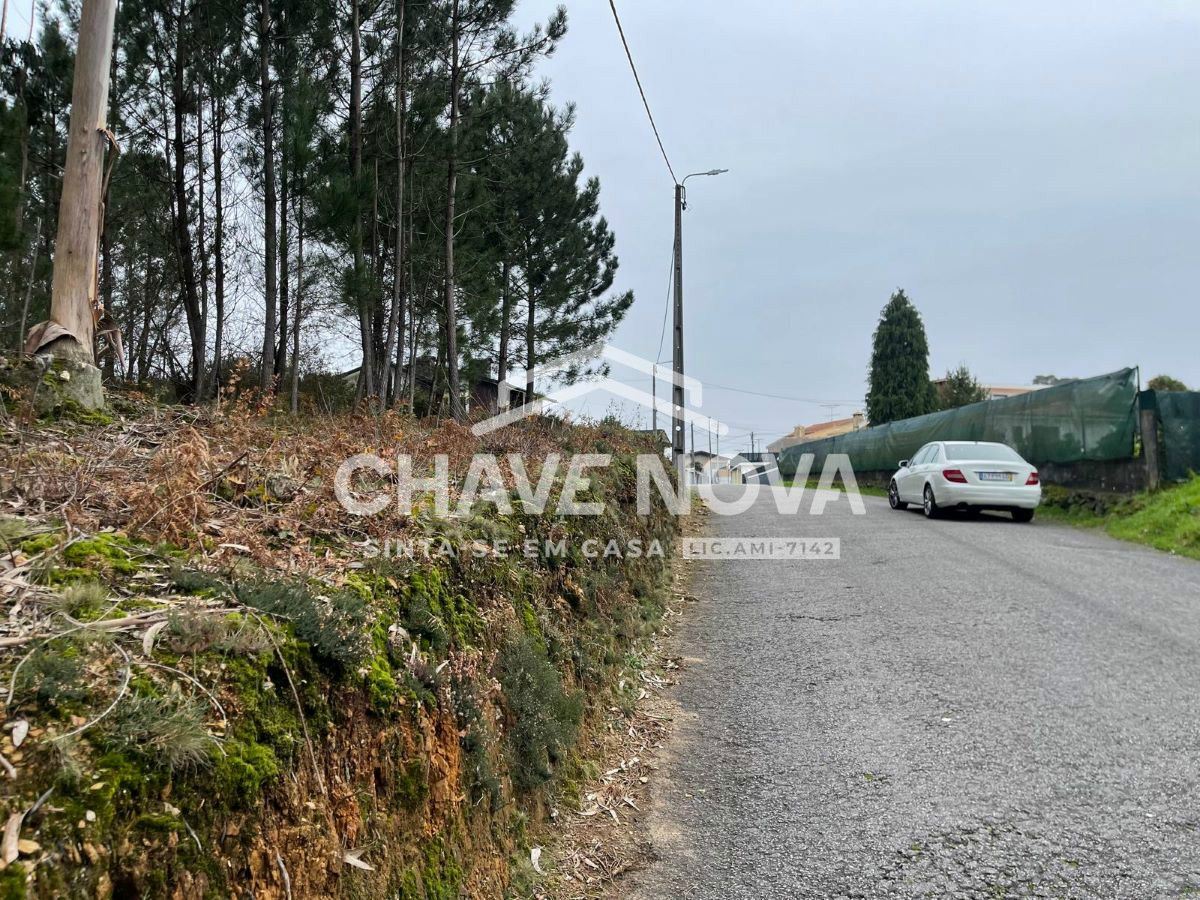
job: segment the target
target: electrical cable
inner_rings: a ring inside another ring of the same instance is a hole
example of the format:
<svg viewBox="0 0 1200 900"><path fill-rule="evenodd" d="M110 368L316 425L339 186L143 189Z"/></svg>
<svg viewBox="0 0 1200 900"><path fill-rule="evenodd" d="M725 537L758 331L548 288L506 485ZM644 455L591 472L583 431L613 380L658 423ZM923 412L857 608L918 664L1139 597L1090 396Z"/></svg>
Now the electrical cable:
<svg viewBox="0 0 1200 900"><path fill-rule="evenodd" d="M673 241L671 264L669 268L668 286L661 331L660 332L660 340L655 358L656 365L662 360L662 348L665 341L665 331L669 312L671 308L674 267L674 256L675 250Z"/></svg>
<svg viewBox="0 0 1200 900"><path fill-rule="evenodd" d="M632 72L640 94L646 112L663 158L674 184L679 183L675 175L664 146L652 113L627 41L616 9L614 0L609 0L609 4Z"/></svg>

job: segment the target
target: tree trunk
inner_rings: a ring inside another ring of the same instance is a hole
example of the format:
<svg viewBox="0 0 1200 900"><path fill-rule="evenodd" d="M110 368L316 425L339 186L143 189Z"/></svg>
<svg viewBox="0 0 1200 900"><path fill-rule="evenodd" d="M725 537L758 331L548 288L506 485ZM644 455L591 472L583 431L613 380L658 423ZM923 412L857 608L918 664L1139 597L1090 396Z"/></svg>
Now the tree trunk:
<svg viewBox="0 0 1200 900"><path fill-rule="evenodd" d="M176 25L176 49L172 85L173 125L173 186L175 197L175 236L180 264L182 295L191 346L190 370L189 374L192 397L198 399L197 391L202 384L206 340L197 289L185 176L186 165L184 131L185 89L186 47L183 21L184 5L181 1Z"/></svg>
<svg viewBox="0 0 1200 900"><path fill-rule="evenodd" d="M111 317L112 313L113 279L112 250L109 232L102 221L101 226L101 278L102 304L106 313ZM105 379L110 380L114 379L116 349L110 335L106 340L106 351L104 358L103 370Z"/></svg>
<svg viewBox="0 0 1200 900"><path fill-rule="evenodd" d="M445 215L445 289L444 298L446 363L451 415L460 422L465 418L460 394L457 352L457 319L455 289L455 269L454 265L457 165L458 121L459 116L460 64L459 0L453 0L451 19L450 109L448 126L449 154L447 169L447 191Z"/></svg>
<svg viewBox="0 0 1200 900"><path fill-rule="evenodd" d="M374 366L368 298L363 287L364 274L361 169L362 153L361 92L361 30L359 0L352 0L351 66L350 127L350 164L352 180L354 223L352 233L353 267L353 289L358 310L363 359L356 396L356 400L373 395L375 391L373 370Z"/></svg>
<svg viewBox="0 0 1200 900"><path fill-rule="evenodd" d="M289 337L288 320L289 308L289 256L288 233L289 191L288 144L285 126L280 142L281 174L280 180L279 227L280 242L279 251L279 304L278 327L279 339L274 370L275 376L281 383L285 373L288 341ZM286 76L282 83L281 111L286 123L287 109L287 81Z"/></svg>
<svg viewBox="0 0 1200 900"><path fill-rule="evenodd" d="M502 279L501 316L497 371L498 390L497 399L497 412L509 405L507 394L500 396L500 391L505 390L502 386L506 379L508 373L509 359L509 345L511 337L511 293L509 289L510 273L510 263L506 258L502 267Z"/></svg>
<svg viewBox="0 0 1200 900"><path fill-rule="evenodd" d="M271 390L273 382L276 328L277 276L276 186L274 163L274 131L270 69L271 30L269 0L260 0L259 41L264 173L265 215L265 316L260 379L262 390Z"/></svg>
<svg viewBox="0 0 1200 900"><path fill-rule="evenodd" d="M290 399L291 413L298 413L299 383L300 334L304 292L304 203L303 182L299 181L298 186L297 251L297 277L292 332L292 367L291 372Z"/></svg>
<svg viewBox="0 0 1200 900"><path fill-rule="evenodd" d="M207 330L209 311L209 292L208 283L209 277L208 254L206 247L205 159L204 152L203 105L202 92L198 84L196 94L197 140L197 182L198 206L198 223L197 240L200 259L200 295L201 317L205 343L201 352L202 361L206 357ZM196 403L203 402L207 395L207 388L203 376L196 386Z"/></svg>
<svg viewBox="0 0 1200 900"><path fill-rule="evenodd" d="M224 221L223 198L223 143L224 109L223 100L218 99L219 90L213 90L213 103L214 153L213 157L214 179L214 229L212 246L214 258L214 287L216 314L214 344L214 364L212 374L213 393L219 398L222 376L225 285L223 230Z"/></svg>
<svg viewBox="0 0 1200 900"><path fill-rule="evenodd" d="M373 161L373 179L371 213L371 274L370 285L371 327L373 358L377 360L376 387L380 410L382 410L385 399L387 385L390 379L389 363L391 358L385 351L385 329L383 304L377 294L377 289L382 282L383 259L384 255L381 251L378 199L379 195L378 182L379 161L377 155Z"/></svg>
<svg viewBox="0 0 1200 900"><path fill-rule="evenodd" d="M149 341L152 322L151 284L153 279L153 265L148 251L146 257L146 277L143 283L142 302L142 323L139 337L138 360L138 384L144 384L149 377L150 351Z"/></svg>
<svg viewBox="0 0 1200 900"><path fill-rule="evenodd" d="M396 132L397 143L395 228L391 311L385 348L385 359L391 360L391 378L385 389L388 408L398 403L403 358L405 302L403 286L405 257L404 246L405 131L405 67L404 36L406 0L396 0L397 15Z"/></svg>
<svg viewBox="0 0 1200 900"><path fill-rule="evenodd" d="M534 291L529 287L528 294L528 308L526 328L526 383L525 404L531 404L534 399L534 367L536 363L535 350L535 343L536 305Z"/></svg>
<svg viewBox="0 0 1200 900"><path fill-rule="evenodd" d="M443 367L445 347L444 342L439 342L434 368L431 374L429 391L427 415L440 415L441 407L441 397L438 390L441 380L441 372Z"/></svg>
<svg viewBox="0 0 1200 900"><path fill-rule="evenodd" d="M15 219L17 233L23 233L26 192L29 164L29 146L30 132L28 104L24 95L28 75L27 64L23 61L29 58L23 55L22 66L15 85L16 98L21 107L21 117L19 129L20 165L17 205ZM34 25L37 15L37 4L31 4L29 37L28 43L32 44ZM23 332L19 337L23 342L24 338Z"/></svg>
<svg viewBox="0 0 1200 900"><path fill-rule="evenodd" d="M80 18L65 168L63 174L53 275L50 320L72 334L76 343L56 341L53 349L59 354L94 363L93 346L94 325L93 308L104 151L106 139L102 131L106 118L111 54L116 0L84 0Z"/></svg>
<svg viewBox="0 0 1200 900"><path fill-rule="evenodd" d="M39 240L41 228L41 220L39 219L35 228L35 238L33 244L33 253L29 276L26 286L17 336L17 353L21 351L24 338L33 286L36 274L37 263L40 246Z"/></svg>
<svg viewBox="0 0 1200 900"><path fill-rule="evenodd" d="M418 357L419 331L415 314L410 314L410 340L408 384L409 414L415 414L415 401L416 369Z"/></svg>

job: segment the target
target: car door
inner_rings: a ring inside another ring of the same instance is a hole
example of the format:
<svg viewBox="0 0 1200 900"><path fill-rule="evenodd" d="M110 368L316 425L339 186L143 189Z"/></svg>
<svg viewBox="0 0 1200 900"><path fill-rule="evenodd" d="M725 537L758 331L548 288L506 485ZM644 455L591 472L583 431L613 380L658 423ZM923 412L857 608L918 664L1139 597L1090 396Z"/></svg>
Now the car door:
<svg viewBox="0 0 1200 900"><path fill-rule="evenodd" d="M920 448L914 456L910 459L908 467L898 477L898 489L901 499L907 502L919 502L920 487L923 483L919 471L924 459L931 449L931 445L925 445Z"/></svg>
<svg viewBox="0 0 1200 900"><path fill-rule="evenodd" d="M919 500L923 502L924 485L928 482L932 474L940 469L943 461L942 448L940 444L932 444L923 462L915 487L919 494Z"/></svg>

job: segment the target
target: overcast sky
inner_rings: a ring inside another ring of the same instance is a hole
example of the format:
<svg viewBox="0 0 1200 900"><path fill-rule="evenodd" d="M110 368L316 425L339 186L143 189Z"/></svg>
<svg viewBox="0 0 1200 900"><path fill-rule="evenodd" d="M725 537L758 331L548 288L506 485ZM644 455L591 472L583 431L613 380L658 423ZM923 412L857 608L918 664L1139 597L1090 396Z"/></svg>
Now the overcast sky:
<svg viewBox="0 0 1200 900"><path fill-rule="evenodd" d="M1080 377L1140 364L1144 379L1163 371L1200 386L1200 4L1189 2L883 2L754 0L733 6L716 0L618 0L619 11L671 161L678 174L726 166L730 174L690 180L684 240L687 370L707 383L837 403L840 417L861 406L873 327L892 290L902 286L925 318L934 375L962 362L987 383L1026 384L1038 373ZM659 346L671 250L672 186L637 96L606 0L567 2L570 28L555 58L541 66L557 101L578 106L573 143L602 183L602 207L617 234L620 288L634 288L638 300L615 339L623 349L653 358ZM778 433L831 416L824 407L709 389L702 408L740 432ZM523 0L518 15L527 23L550 14L554 0ZM605 401L595 397L587 412L600 415Z"/></svg>

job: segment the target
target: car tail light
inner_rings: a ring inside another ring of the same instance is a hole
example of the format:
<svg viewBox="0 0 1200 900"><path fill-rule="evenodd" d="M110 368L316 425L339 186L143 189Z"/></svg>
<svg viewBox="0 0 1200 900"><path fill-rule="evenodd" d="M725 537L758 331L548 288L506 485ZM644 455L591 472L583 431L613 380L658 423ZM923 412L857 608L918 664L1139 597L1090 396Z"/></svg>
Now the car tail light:
<svg viewBox="0 0 1200 900"><path fill-rule="evenodd" d="M1035 470L1029 474L1026 485L1036 485L1040 484L1039 473Z"/></svg>
<svg viewBox="0 0 1200 900"><path fill-rule="evenodd" d="M963 484L967 483L967 479L962 471L957 469L945 469L942 473L944 479L949 482Z"/></svg>

